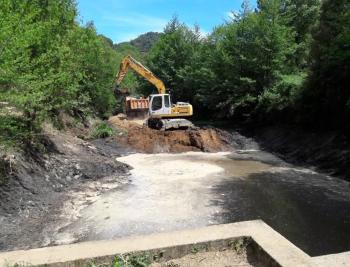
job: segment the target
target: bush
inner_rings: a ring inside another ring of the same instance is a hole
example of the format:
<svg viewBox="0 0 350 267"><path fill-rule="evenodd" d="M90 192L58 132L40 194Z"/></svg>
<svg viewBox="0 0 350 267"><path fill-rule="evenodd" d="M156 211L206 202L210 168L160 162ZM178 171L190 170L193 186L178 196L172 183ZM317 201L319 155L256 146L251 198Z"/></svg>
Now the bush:
<svg viewBox="0 0 350 267"><path fill-rule="evenodd" d="M276 85L270 88L265 90L259 98L259 102L258 109L266 113L281 111L295 106L295 101L300 97L302 85L303 85L306 75L304 72L299 74L291 75L282 75Z"/></svg>
<svg viewBox="0 0 350 267"><path fill-rule="evenodd" d="M35 124L29 120L22 117L11 115L0 115L0 145L3 149L12 148L22 148L29 143L36 141L40 134L40 128Z"/></svg>
<svg viewBox="0 0 350 267"><path fill-rule="evenodd" d="M104 122L99 124L94 127L91 133L91 138L96 139L101 138L105 138L113 136L116 133L114 129L109 126L106 122Z"/></svg>

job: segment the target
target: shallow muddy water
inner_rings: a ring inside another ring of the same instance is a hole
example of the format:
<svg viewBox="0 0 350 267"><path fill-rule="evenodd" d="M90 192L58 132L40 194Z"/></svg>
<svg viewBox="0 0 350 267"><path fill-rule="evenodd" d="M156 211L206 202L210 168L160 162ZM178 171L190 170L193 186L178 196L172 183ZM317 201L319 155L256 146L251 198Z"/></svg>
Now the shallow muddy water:
<svg viewBox="0 0 350 267"><path fill-rule="evenodd" d="M80 211L79 218L74 222L61 229L55 238L56 244L69 243L75 241L109 239L120 237L167 231L248 220L261 219L312 256L350 250L350 188L348 182L316 173L311 170L291 166L270 154L254 149L242 150L231 153L208 153L194 152L178 154L133 154L117 159L132 166L130 183L112 190L102 195L94 202Z"/></svg>

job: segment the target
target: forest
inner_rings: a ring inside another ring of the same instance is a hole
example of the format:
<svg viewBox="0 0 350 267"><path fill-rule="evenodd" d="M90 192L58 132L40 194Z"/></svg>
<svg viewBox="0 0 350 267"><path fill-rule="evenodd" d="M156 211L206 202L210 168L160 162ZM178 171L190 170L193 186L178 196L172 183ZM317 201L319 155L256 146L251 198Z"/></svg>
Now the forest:
<svg viewBox="0 0 350 267"><path fill-rule="evenodd" d="M350 75L350 0L259 0L255 7L247 0L243 1L241 11L232 13L231 19L218 26L207 36L203 36L199 27L186 25L174 16L161 34L145 34L146 41L138 39L129 43L113 44L112 40L97 33L93 22L82 24L79 20L76 0L49 1L45 0L22 1L18 0L1 0L0 5L0 143L4 144L31 139L39 131L42 122L49 120L60 128L60 114L67 113L79 120L91 115L107 118L113 113L116 103L113 93L115 75L123 56L130 54L145 64L171 89L174 99L189 101L194 105L196 119L222 119L232 123L275 124L288 124L320 130L339 130L350 133L350 92L348 83ZM130 73L122 85L139 94L149 95L154 90L148 83Z"/></svg>

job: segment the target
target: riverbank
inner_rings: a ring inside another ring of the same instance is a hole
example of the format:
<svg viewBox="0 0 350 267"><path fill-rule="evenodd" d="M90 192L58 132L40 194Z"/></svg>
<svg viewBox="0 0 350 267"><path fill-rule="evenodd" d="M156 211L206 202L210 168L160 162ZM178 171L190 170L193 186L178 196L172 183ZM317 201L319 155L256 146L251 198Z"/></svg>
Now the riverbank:
<svg viewBox="0 0 350 267"><path fill-rule="evenodd" d="M0 242L0 250L24 249L69 243L81 238L77 236L66 236L64 232L65 226L76 220L79 216L80 211L95 202L101 194L129 183L130 167L116 159L121 156L139 150L150 153L163 152L171 147L171 152L194 151L217 151L230 149L229 140L223 140L216 130L204 130L198 129L191 131L160 132L140 127L132 122L128 130L116 124L116 135L106 139L88 140L89 134L93 127L76 126L72 124L63 131L59 131L48 125L44 126L40 143L26 148L26 151L18 150L0 152L0 223L1 227ZM125 124L127 121L119 121Z"/></svg>
<svg viewBox="0 0 350 267"><path fill-rule="evenodd" d="M330 132L308 131L290 126L260 126L256 127L250 126L241 128L237 130L244 135L252 138L260 145L263 150L273 153L287 162L319 171L329 175L335 176L350 182L350 139L341 132Z"/></svg>
<svg viewBox="0 0 350 267"><path fill-rule="evenodd" d="M349 238L342 233L349 231L350 207L349 183L331 176L316 172L308 168L300 168L300 164L293 165L264 150L253 137L247 137L235 131L225 131L210 127L193 131L150 133L144 136L141 125L131 125L139 128L139 132L119 128L115 137L91 141L78 138L83 136L74 129L64 132L51 130L46 132L46 153L37 152L28 157L19 154L9 155L6 169L11 165L11 174L5 185L0 186L0 221L2 226L0 240L0 250L24 249L73 243L81 241L108 239L143 234L258 219L263 220L303 250L314 256L349 250ZM180 150L157 154L168 150L137 153L137 147L130 145L139 138L142 144L149 142L152 148L159 136L164 136L159 146L169 150L166 144L176 135L200 137L196 143L179 141ZM207 134L216 140L221 140L218 144L230 149L225 153L207 153L211 139L199 139ZM183 153L181 149L195 151ZM201 143L206 146L195 145Z"/></svg>
<svg viewBox="0 0 350 267"><path fill-rule="evenodd" d="M6 179L0 187L0 223L1 227L0 242L0 250L22 249L52 245L52 237L67 221L71 221L78 213L77 207L71 202L72 198L80 200L79 208L89 204L97 196L108 190L126 182L129 170L128 166L115 160L122 151L115 142L108 140L85 141L68 132L62 132L52 129L43 131L44 137L41 145L45 148L45 152L33 148L26 152L20 151L9 153L3 158L6 163Z"/></svg>
<svg viewBox="0 0 350 267"><path fill-rule="evenodd" d="M197 125L210 125L213 127L227 131L234 135L234 146L241 146L240 136L235 134L238 133L244 137L246 141L251 140L252 144L256 143L261 149L267 152L272 153L287 162L293 164L318 171L328 175L334 176L350 182L350 137L340 131L327 131L304 129L299 126L287 125L265 125L257 123L249 123L243 124L239 122L229 121L222 121L211 120L207 121L198 121L194 123ZM249 146L248 142L245 146ZM251 146L254 150L254 145Z"/></svg>

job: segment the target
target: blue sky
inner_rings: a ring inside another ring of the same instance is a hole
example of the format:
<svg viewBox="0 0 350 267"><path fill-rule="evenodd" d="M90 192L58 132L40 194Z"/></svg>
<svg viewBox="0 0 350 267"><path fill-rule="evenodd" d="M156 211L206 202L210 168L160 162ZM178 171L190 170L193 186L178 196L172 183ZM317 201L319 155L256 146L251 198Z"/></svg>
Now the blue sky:
<svg viewBox="0 0 350 267"><path fill-rule="evenodd" d="M198 24L204 34L211 32L214 26L221 24L229 18L230 11L235 11L240 10L242 0L146 0L78 0L78 8L80 16L80 20L84 23L88 21L93 21L98 32L110 38L116 43L133 39L143 33L150 31L162 31L164 27L174 14L178 16L180 20L189 25Z"/></svg>

